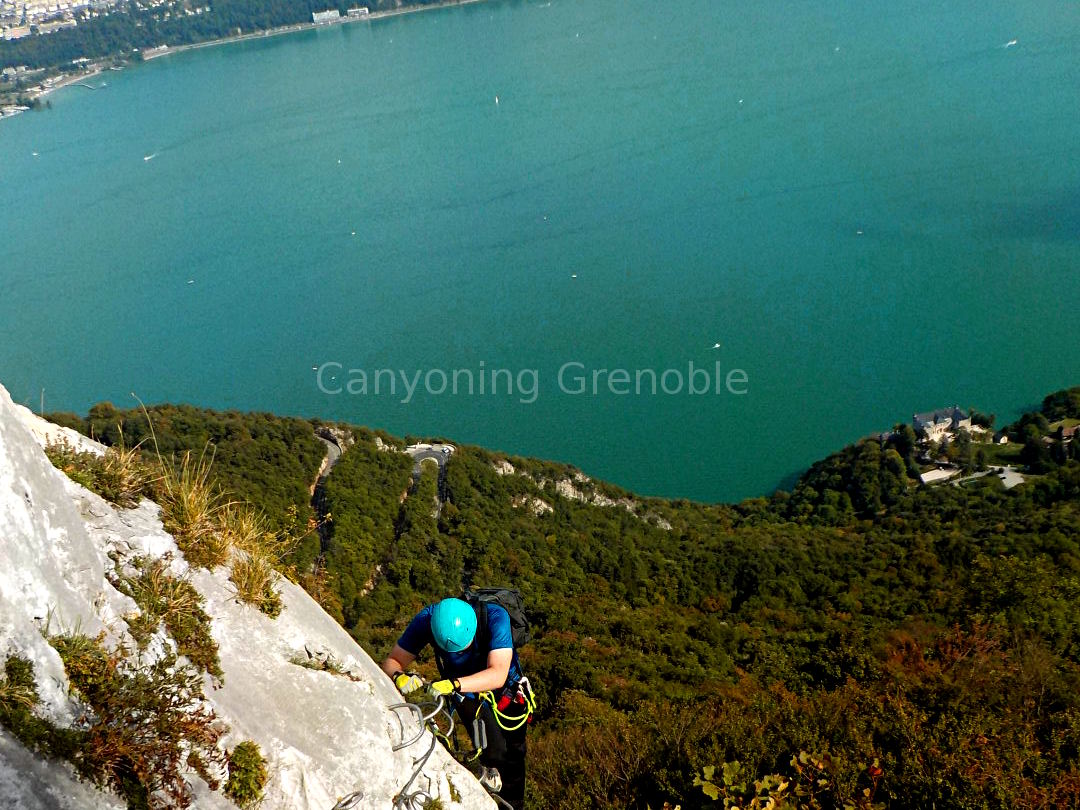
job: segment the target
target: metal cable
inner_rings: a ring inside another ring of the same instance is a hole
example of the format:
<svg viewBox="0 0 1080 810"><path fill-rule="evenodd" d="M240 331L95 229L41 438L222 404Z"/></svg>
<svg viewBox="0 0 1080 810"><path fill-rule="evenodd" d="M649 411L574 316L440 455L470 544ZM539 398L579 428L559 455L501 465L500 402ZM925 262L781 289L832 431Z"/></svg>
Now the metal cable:
<svg viewBox="0 0 1080 810"><path fill-rule="evenodd" d="M401 750L414 744L421 739L426 731L431 732L431 742L424 754L414 761L414 768L409 779L393 799L393 810L422 810L425 803L430 802L432 797L424 789L409 793L410 788L423 770L435 749L439 737L449 740L455 728L455 721L452 713L446 709L446 701L444 696L438 695L434 702L417 704L411 703L403 703L393 704L388 707L398 721L403 741L391 748L395 752ZM408 740L404 739L406 733L404 721L398 712L403 709L415 714L419 723L419 731ZM363 791L357 790L340 799L332 810L352 810L364 797ZM440 730L435 720L441 713L447 719L448 727L445 733ZM425 711L424 707L431 707L429 711Z"/></svg>

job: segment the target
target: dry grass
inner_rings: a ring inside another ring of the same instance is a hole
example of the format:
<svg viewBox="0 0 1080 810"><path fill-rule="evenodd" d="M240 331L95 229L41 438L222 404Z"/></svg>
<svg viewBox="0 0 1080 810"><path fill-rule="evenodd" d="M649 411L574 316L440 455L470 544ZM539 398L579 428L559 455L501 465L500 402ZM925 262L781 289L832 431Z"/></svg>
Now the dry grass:
<svg viewBox="0 0 1080 810"><path fill-rule="evenodd" d="M229 561L230 540L220 528L221 515L229 506L224 493L211 477L213 455L208 456L205 448L197 458L191 451L185 451L178 460L165 461L159 458L163 470L159 482L158 501L162 509L163 524L176 540L187 561L192 565L211 569Z"/></svg>
<svg viewBox="0 0 1080 810"><path fill-rule="evenodd" d="M142 496L150 493L152 486L157 479L153 468L144 461L139 451L139 446L128 448L121 444L107 448L103 456L75 449L65 437L59 441L46 444L45 453L52 463L74 481L120 507L129 508L136 506Z"/></svg>
<svg viewBox="0 0 1080 810"><path fill-rule="evenodd" d="M210 569L230 562L230 579L237 588L237 597L273 617L278 616L282 608L280 595L275 588L277 573L285 557L298 541L288 532L274 533L262 513L245 503L231 501L212 478L213 452L208 453L209 444L197 458L188 450L178 459L167 463L161 457L149 415L143 405L143 411L149 423L162 473L159 484L158 501L162 508L164 526L174 537L186 560L192 565Z"/></svg>
<svg viewBox="0 0 1080 810"><path fill-rule="evenodd" d="M197 458L187 451L178 461L164 466L160 497L165 528L173 534L186 560L192 565L210 568L230 564L230 579L236 587L238 598L272 616L280 614L281 600L275 588L277 570L295 541L287 534L272 531L264 514L245 503L230 501L211 478L212 459L205 451Z"/></svg>
<svg viewBox="0 0 1080 810"><path fill-rule="evenodd" d="M281 571L285 560L303 538L294 536L289 530L277 531L272 530L265 514L246 503L232 503L222 512L220 521L223 531L229 536L232 547L269 558L273 563L274 567Z"/></svg>
<svg viewBox="0 0 1080 810"><path fill-rule="evenodd" d="M23 684L6 679L0 680L0 716L21 709L27 711L33 710L37 703L36 696L32 689Z"/></svg>
<svg viewBox="0 0 1080 810"><path fill-rule="evenodd" d="M227 537L231 547L252 553L272 552L272 547L275 543L275 537L264 514L247 504L234 502L227 505L219 514L219 527L223 534Z"/></svg>
<svg viewBox="0 0 1080 810"><path fill-rule="evenodd" d="M281 600L275 586L284 559L294 546L296 541L288 532L273 532L264 514L247 504L234 503L221 512L221 531L228 537L233 550L230 579L236 587L238 598L272 616L277 616L281 609Z"/></svg>
<svg viewBox="0 0 1080 810"><path fill-rule="evenodd" d="M251 554L245 551L237 550L234 555L231 568L230 580L236 588L238 599L251 605L273 618L279 615L282 608L280 593L274 587L278 575L270 558L260 554Z"/></svg>
<svg viewBox="0 0 1080 810"><path fill-rule="evenodd" d="M102 477L108 494L104 497L122 506L136 506L142 495L150 492L157 477L152 469L144 460L139 451L140 444L128 449L122 442L107 449L102 460Z"/></svg>

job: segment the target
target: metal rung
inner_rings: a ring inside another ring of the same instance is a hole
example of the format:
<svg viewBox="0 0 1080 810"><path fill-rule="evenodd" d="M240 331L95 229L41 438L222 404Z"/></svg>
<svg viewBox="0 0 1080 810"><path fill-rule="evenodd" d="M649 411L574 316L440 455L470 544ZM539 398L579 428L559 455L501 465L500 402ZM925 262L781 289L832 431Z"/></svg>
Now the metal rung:
<svg viewBox="0 0 1080 810"><path fill-rule="evenodd" d="M357 806L360 801L364 798L364 792L359 790L351 793L340 799L333 809L334 810L349 810Z"/></svg>
<svg viewBox="0 0 1080 810"><path fill-rule="evenodd" d="M399 703L387 707L396 714L393 715L398 719L401 730L402 741L391 749L395 752L411 745L420 740L426 729L426 719L423 710L419 705L410 703ZM396 712L401 709L405 709L414 712L419 723L419 729L415 735L406 741L404 740L405 732L404 723Z"/></svg>
<svg viewBox="0 0 1080 810"><path fill-rule="evenodd" d="M419 731L411 738L391 748L395 752L411 745L420 740L427 729L427 724L445 710L445 698L440 695L434 702L426 703L400 703L389 705L389 709L395 712L402 709L406 709L413 712L416 716L420 726ZM404 724L401 720L399 715L395 713L401 727L402 736L404 739L405 731ZM450 720L450 731L447 732L447 737L453 731L454 721L451 715ZM430 711L425 712L425 707L429 707Z"/></svg>

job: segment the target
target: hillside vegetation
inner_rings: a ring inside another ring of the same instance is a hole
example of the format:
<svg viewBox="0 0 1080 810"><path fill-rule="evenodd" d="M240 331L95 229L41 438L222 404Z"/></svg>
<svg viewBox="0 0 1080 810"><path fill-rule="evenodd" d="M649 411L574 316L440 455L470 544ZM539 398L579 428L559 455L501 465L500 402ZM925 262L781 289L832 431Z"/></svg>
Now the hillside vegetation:
<svg viewBox="0 0 1080 810"><path fill-rule="evenodd" d="M761 807L769 794L779 807L1051 808L1080 805L1080 467L1073 444L1054 439L1050 422L1079 417L1080 388L1048 396L1042 414L1028 416L1012 430L1029 445L1045 447L1027 483L1007 492L993 475L959 486L924 487L913 484L909 447L863 440L817 464L787 493L730 506L641 498L585 477L570 467L461 447L447 463L447 500L436 517L434 473L426 473L408 497L411 461L363 430L330 477L325 495L333 519L322 557L339 619L374 656L383 656L418 607L470 585L508 584L522 589L534 626L534 639L521 656L542 700L530 753L530 808ZM308 460L298 424L270 434L278 455ZM280 468L278 486L293 494L308 461ZM238 486L253 488L222 443L216 457ZM288 498L273 497L265 508L278 509Z"/></svg>
<svg viewBox="0 0 1080 810"><path fill-rule="evenodd" d="M233 499L249 503L265 514L271 530L293 530L302 538L289 557L301 568L309 568L319 551L318 536L303 529L314 517L311 506L311 491L326 450L314 434L311 421L262 413L217 412L186 405L155 405L146 409L119 409L110 403L95 404L86 417L68 413L48 414L50 421L73 428L109 446L139 447L145 455L178 459L186 450L207 462L214 482Z"/></svg>

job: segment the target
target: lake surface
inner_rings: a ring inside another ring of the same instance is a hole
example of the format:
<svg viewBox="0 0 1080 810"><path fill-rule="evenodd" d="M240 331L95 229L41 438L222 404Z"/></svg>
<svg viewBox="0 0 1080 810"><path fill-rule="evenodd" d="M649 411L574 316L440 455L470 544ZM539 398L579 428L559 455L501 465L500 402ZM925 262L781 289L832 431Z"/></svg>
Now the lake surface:
<svg viewBox="0 0 1080 810"><path fill-rule="evenodd" d="M0 379L18 402L83 412L93 402L169 401L331 418L561 460L643 493L722 501L767 493L820 456L925 409L959 403L1013 417L1052 390L1080 381L1080 6L1071 2L959 3L839 1L827 4L721 1L555 0L487 3L188 52L94 79L103 89L67 88L52 95L53 109L0 123ZM668 371L666 394L643 370ZM400 371L417 386L408 402ZM698 391L687 394L690 362Z"/></svg>

